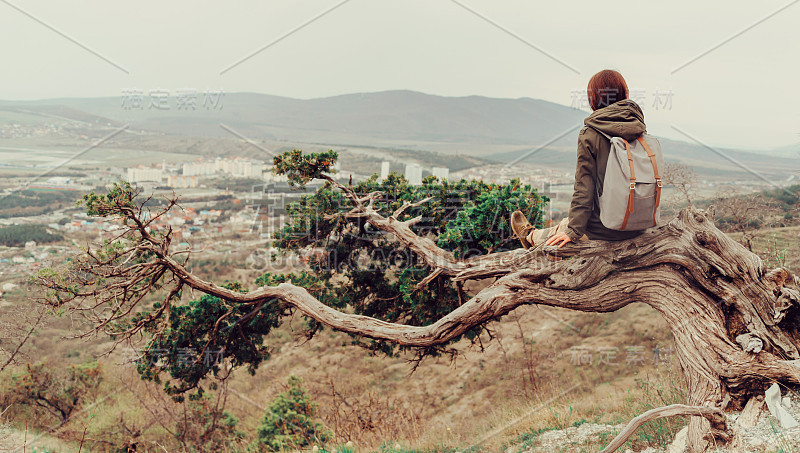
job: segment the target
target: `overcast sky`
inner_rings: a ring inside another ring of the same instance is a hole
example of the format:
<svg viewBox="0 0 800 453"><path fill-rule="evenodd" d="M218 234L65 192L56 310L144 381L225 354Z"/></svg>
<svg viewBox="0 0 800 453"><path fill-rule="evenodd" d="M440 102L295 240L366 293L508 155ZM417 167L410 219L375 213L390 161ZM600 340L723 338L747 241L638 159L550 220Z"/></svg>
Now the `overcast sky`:
<svg viewBox="0 0 800 453"><path fill-rule="evenodd" d="M178 0L125 3L96 0L61 2L38 0L0 0L0 43L3 59L0 74L0 99L36 99L58 97L121 96L124 89L166 89L172 91L185 88L256 92L301 98L321 97L347 93L407 89L448 96L480 95L505 98L532 97L570 106L576 101L574 91L583 90L592 74L607 67L620 70L642 101L650 133L690 141L685 134L708 145L747 148L771 148L800 142L800 0L643 2L639 1L534 2L529 0L286 0L219 2ZM673 94L662 97L657 110L655 91ZM298 30L299 26L329 10L326 14ZM67 36L60 36L41 21Z"/></svg>

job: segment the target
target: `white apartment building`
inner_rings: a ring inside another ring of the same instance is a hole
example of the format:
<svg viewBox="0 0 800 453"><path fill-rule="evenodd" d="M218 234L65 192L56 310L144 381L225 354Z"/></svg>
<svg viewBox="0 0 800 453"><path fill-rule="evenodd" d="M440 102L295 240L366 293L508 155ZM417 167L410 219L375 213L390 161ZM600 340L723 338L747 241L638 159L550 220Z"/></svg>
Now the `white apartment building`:
<svg viewBox="0 0 800 453"><path fill-rule="evenodd" d="M422 185L422 169L420 165L414 163L406 164L405 171L405 177L410 185Z"/></svg>
<svg viewBox="0 0 800 453"><path fill-rule="evenodd" d="M237 158L232 159L219 159L211 161L184 163L182 170L183 176L211 176L220 173L228 174L235 177L262 178L263 174L263 163L260 161L254 161Z"/></svg>
<svg viewBox="0 0 800 453"><path fill-rule="evenodd" d="M193 188L198 187L199 181L197 176L175 175L168 175L168 186L175 188Z"/></svg>
<svg viewBox="0 0 800 453"><path fill-rule="evenodd" d="M163 171L159 168L137 167L135 168L127 168L127 181L130 183L153 182L161 182L163 175Z"/></svg>
<svg viewBox="0 0 800 453"><path fill-rule="evenodd" d="M445 167L433 167L432 170L432 175L440 179L440 180L444 180L448 179L449 175L449 168Z"/></svg>
<svg viewBox="0 0 800 453"><path fill-rule="evenodd" d="M390 162L384 160L381 164L380 179L381 181L386 179L388 176L390 172Z"/></svg>

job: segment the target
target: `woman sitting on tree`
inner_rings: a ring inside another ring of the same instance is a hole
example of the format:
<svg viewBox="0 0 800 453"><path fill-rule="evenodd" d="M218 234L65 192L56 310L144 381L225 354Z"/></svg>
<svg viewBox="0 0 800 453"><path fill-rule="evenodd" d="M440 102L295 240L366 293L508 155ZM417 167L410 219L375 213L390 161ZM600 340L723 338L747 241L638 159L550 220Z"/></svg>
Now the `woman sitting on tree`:
<svg viewBox="0 0 800 453"><path fill-rule="evenodd" d="M525 248L544 244L562 246L569 242L587 239L617 241L633 238L644 230L621 231L608 228L601 223L598 202L598 192L602 194L604 177L612 144L603 134L613 137L621 137L631 143L646 132L643 112L637 104L628 98L629 91L623 76L615 70L603 70L594 75L588 83L587 94L593 113L584 120L585 127L581 130L579 135L574 190L568 217L554 227L536 230L521 211L512 212L511 227Z"/></svg>

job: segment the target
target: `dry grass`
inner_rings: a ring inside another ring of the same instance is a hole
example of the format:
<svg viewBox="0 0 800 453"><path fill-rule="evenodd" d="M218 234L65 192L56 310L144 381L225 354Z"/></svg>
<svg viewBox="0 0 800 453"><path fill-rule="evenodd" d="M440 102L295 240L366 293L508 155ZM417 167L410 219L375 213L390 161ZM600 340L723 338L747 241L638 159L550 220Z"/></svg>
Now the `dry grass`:
<svg viewBox="0 0 800 453"><path fill-rule="evenodd" d="M753 243L753 251L763 259L768 267L786 267L795 272L800 271L800 226L789 227L762 229L755 232ZM737 241L741 239L743 233L730 233L729 236Z"/></svg>
<svg viewBox="0 0 800 453"><path fill-rule="evenodd" d="M64 452L77 451L78 445L60 439L45 431L41 431L32 429L20 429L14 428L9 425L3 425L0 429L0 452L23 452L21 451L31 452L35 451L40 452L46 451L51 452Z"/></svg>

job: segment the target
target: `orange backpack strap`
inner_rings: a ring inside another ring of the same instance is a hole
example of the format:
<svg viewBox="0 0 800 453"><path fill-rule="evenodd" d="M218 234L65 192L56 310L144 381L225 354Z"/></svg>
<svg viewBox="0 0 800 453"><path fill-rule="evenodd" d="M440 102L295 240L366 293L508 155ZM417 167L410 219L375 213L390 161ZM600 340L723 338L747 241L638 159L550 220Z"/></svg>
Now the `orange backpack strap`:
<svg viewBox="0 0 800 453"><path fill-rule="evenodd" d="M627 155L629 163L630 169L630 186L628 202L625 215L621 226L621 230L625 230L627 224L630 216L634 210L634 206L635 184L636 180L632 155L628 141L622 139L625 143Z"/></svg>
<svg viewBox="0 0 800 453"><path fill-rule="evenodd" d="M654 154L642 136L636 138L643 146L649 157L654 170L654 175L656 182L656 196L654 208L653 221L654 227L656 224L656 214L660 202L662 183L659 173L655 155Z"/></svg>

